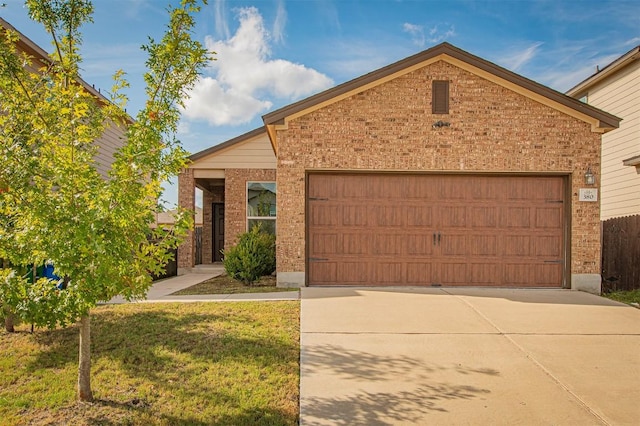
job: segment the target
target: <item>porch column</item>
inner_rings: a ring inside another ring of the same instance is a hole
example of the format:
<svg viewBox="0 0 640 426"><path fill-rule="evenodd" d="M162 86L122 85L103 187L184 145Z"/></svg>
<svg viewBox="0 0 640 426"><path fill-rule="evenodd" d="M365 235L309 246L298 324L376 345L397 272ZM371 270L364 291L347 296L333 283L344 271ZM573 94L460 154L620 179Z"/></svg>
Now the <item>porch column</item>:
<svg viewBox="0 0 640 426"><path fill-rule="evenodd" d="M178 205L183 208L189 209L195 212L195 182L193 174L193 169L184 169L178 176ZM189 230L184 242L178 248L178 275L182 275L190 272L195 265L195 234L193 230Z"/></svg>

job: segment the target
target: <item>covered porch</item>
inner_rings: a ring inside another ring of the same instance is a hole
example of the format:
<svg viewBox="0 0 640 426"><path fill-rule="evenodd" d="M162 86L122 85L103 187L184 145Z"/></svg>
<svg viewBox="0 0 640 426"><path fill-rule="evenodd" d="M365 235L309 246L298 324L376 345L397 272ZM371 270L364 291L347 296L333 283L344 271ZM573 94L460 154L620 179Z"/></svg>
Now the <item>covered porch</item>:
<svg viewBox="0 0 640 426"><path fill-rule="evenodd" d="M191 231L185 241L178 249L178 275L192 272L197 264L204 266L222 262L222 251L236 244L238 236L247 231L249 225L254 218L254 213L247 207L250 203L250 188L256 183L273 185L275 197L276 158L265 130L261 128L190 156L191 163L178 177L178 203L180 207L195 211L197 199L202 198L202 223L200 252L198 253L196 242L196 230ZM275 204L271 220L275 220Z"/></svg>

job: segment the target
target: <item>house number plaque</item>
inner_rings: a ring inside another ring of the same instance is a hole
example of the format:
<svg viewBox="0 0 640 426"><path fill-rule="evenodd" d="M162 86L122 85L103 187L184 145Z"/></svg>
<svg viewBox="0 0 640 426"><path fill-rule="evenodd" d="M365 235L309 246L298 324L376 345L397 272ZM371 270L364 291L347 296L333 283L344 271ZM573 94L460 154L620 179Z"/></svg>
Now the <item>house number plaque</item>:
<svg viewBox="0 0 640 426"><path fill-rule="evenodd" d="M588 188L580 188L579 191L579 201L590 202L597 202L598 200L598 189Z"/></svg>

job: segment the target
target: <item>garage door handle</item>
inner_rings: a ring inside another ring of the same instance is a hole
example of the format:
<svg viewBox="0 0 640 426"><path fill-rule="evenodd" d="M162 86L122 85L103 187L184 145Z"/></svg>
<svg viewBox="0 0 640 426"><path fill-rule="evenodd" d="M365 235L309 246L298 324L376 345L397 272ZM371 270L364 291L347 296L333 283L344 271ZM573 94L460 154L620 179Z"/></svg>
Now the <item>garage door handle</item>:
<svg viewBox="0 0 640 426"><path fill-rule="evenodd" d="M327 258L322 258L310 257L309 260L309 262L326 261L330 260Z"/></svg>
<svg viewBox="0 0 640 426"><path fill-rule="evenodd" d="M441 233L438 233L437 242L438 240L438 245L440 245L441 239Z"/></svg>

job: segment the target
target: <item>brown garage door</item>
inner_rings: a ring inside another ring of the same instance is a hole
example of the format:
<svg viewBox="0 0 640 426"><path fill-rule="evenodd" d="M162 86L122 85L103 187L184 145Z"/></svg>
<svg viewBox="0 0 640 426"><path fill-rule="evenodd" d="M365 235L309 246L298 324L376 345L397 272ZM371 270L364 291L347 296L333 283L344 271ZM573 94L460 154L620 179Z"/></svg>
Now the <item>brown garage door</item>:
<svg viewBox="0 0 640 426"><path fill-rule="evenodd" d="M563 279L564 178L556 176L403 175L393 174L333 174L315 173L308 176L308 225L307 265L308 285L430 285L457 286L548 287L561 287Z"/></svg>

